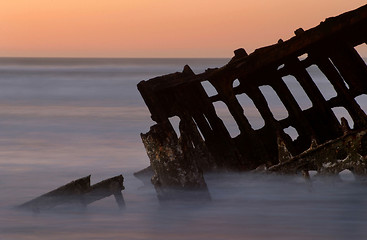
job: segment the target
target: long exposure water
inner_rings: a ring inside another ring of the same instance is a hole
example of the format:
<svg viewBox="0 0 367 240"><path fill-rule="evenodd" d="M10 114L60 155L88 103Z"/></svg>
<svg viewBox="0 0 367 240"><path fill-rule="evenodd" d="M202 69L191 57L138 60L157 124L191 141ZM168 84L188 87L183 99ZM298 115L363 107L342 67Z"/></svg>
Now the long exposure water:
<svg viewBox="0 0 367 240"><path fill-rule="evenodd" d="M356 180L350 172L342 172L340 181L328 178L313 178L311 189L300 176L286 176L228 173L207 174L205 178L213 201L203 204L192 202L162 205L158 202L154 188L150 185L145 185L132 174L148 166L149 162L139 136L141 132L147 132L152 124L149 113L136 88L137 82L157 76L182 70L184 64L189 64L197 74L209 67L219 67L227 63L228 59L59 59L3 58L0 62L0 240L30 239L211 239L367 239L367 184ZM65 208L37 213L19 210L14 207L71 181L89 175L93 184L122 173L125 178L123 193L127 209L119 211L113 196L89 205L86 209ZM271 89L265 87L261 89L267 97L276 118L285 118L287 113ZM259 128L264 124L250 100L243 98L239 99L245 108L245 112L254 128ZM318 69L310 67L309 71L327 99L336 95ZM303 109L311 106L305 94L291 77L285 77L285 81ZM228 113L220 106L215 107L234 137L238 130ZM367 98L363 96L357 99L363 109L367 111ZM337 108L335 112L339 118L346 115L345 109ZM289 128L289 133L293 138L297 134Z"/></svg>

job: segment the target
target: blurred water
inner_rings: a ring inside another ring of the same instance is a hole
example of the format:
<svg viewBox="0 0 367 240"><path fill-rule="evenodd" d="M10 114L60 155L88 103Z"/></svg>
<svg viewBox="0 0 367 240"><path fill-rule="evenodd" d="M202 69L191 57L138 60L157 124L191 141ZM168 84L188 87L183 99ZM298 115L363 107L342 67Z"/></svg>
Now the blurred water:
<svg viewBox="0 0 367 240"><path fill-rule="evenodd" d="M343 181L336 181L332 179L314 178L311 189L300 176L285 176L245 174L210 174L205 176L213 200L208 204L184 203L163 206L158 203L153 186L145 186L131 174L145 167L149 162L139 136L140 132L146 132L152 124L149 113L136 88L139 81L172 72L181 71L184 65L189 64L197 74L209 67L219 67L226 63L228 59L17 59L5 58L0 61L0 239L198 239L365 239L367 235L367 193L365 183L356 181L348 172L342 174ZM69 208L36 214L17 210L13 207L71 181L92 173L92 184L119 174L124 174L126 188L123 192L127 207L120 213L112 197L93 203L85 210ZM303 94L289 78L286 84L300 97L301 105L307 108L308 103ZM262 121L251 105L245 111L255 125ZM270 100L271 109L284 115L280 102ZM323 87L324 79L317 71L310 69L312 75ZM225 121L231 131L237 130L229 115L224 115ZM366 110L367 102L365 97L361 97L359 101ZM325 94L333 95L331 90L326 85ZM217 111L224 112L224 108Z"/></svg>

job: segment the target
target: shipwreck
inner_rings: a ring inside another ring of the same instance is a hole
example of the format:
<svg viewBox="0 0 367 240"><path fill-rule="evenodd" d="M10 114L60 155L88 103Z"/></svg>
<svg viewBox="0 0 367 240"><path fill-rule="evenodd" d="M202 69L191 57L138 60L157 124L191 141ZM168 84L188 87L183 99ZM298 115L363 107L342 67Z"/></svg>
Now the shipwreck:
<svg viewBox="0 0 367 240"><path fill-rule="evenodd" d="M85 177L72 181L60 187L24 203L16 207L20 209L30 210L37 213L43 211L55 209L59 207L65 207L70 208L71 206L75 206L85 208L92 203L110 196L114 195L117 204L120 210L125 208L125 202L121 191L125 189L124 184L123 186L124 179L122 175L116 176L102 181L91 186L91 180L90 182L91 175Z"/></svg>
<svg viewBox="0 0 367 240"><path fill-rule="evenodd" d="M280 39L276 44L258 49L249 55L244 49L235 50L233 58L224 66L196 74L186 65L182 71L139 82L138 88L151 114L152 120L156 122L149 131L141 136L148 155L153 176L152 181L160 199L166 199L169 189L207 190L202 173L210 171L249 171L257 169L285 174L303 173L307 177L310 170L316 171L320 174L337 174L347 168L357 175L367 175L367 116L356 101L357 97L367 93L367 65L354 47L367 43L367 4L355 10L327 19L309 30L297 29L294 37L285 41ZM269 86L275 91L288 113L288 117L278 121L274 116L264 95L260 90L260 86ZM325 76L338 94L327 101L306 69L311 66L316 66ZM255 130L250 124L244 107L239 102L237 97L244 93L251 99L263 118L264 126ZM283 76L293 76L307 95L312 104L310 108L302 109L283 80ZM219 101L225 104L236 123L240 132L237 136L232 137L212 104ZM339 121L332 110L336 107L344 107L353 121L353 126L344 118ZM210 97L202 85L206 81L218 92ZM176 134L171 122L172 117L180 118L179 129L180 133ZM283 129L293 127L299 135L293 140ZM235 80L240 84L234 85Z"/></svg>

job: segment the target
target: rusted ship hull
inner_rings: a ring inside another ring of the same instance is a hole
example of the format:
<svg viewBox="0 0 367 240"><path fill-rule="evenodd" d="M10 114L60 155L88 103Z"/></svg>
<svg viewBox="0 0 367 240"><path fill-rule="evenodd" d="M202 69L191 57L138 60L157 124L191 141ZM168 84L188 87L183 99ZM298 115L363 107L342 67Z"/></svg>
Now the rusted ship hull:
<svg viewBox="0 0 367 240"><path fill-rule="evenodd" d="M157 189L173 186L183 188L206 188L201 172L217 169L222 170L247 171L263 166L270 171L289 173L312 170L337 173L347 168L358 174L366 174L366 141L367 116L356 101L356 97L367 93L367 66L354 47L367 43L367 5L360 8L326 20L319 25L306 31L299 29L295 31L295 36L287 41L279 40L276 44L258 49L248 55L244 49L235 50L235 55L225 66L215 69L207 69L204 73L194 74L189 66L185 66L183 72L170 74L139 82L138 88L156 124L149 133L141 135L154 171L153 182ZM276 120L264 95L260 90L260 86L269 86L275 91L288 113L288 118ZM316 67L326 76L338 95L328 100L325 99L307 70L310 66ZM263 118L265 126L256 130L249 123L246 111L238 100L238 96L243 94L251 99ZM213 103L220 101L224 103L233 117L240 131L237 137L231 137L222 120L218 116ZM303 110L283 80L284 76L293 76L302 88L312 104L310 108ZM345 119L339 121L331 109L342 106L350 115L354 125L351 130ZM180 137L175 133L169 120L176 116L180 118ZM217 94L209 97L202 85L206 81L215 88ZM295 128L299 136L294 140L283 130L289 127ZM235 81L239 81L239 85L234 86Z"/></svg>

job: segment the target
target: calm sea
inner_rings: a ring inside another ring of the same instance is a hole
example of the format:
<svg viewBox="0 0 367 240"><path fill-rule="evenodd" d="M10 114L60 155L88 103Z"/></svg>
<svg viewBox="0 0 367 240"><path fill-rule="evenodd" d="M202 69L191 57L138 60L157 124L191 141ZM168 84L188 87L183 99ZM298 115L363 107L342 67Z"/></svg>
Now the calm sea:
<svg viewBox="0 0 367 240"><path fill-rule="evenodd" d="M268 176L249 174L209 174L205 176L213 200L206 204L179 203L168 206L160 205L152 186L146 186L133 176L134 172L146 167L149 162L139 136L141 132L147 132L152 124L149 113L135 85L140 81L164 74L180 71L188 63L196 73L203 72L206 68L223 66L229 59L62 59L2 58L0 62L0 240L27 239L158 239L242 239L331 239L367 239L367 184L355 181L354 176L347 172L340 174L343 181L315 178L311 190L300 176ZM105 179L121 174L125 177L125 189L123 193L126 203L126 209L119 212L113 196L91 204L84 210L69 208L38 213L16 210L15 206L74 180L89 175L93 184ZM271 88L262 87L276 118L282 119L288 115ZM259 128L264 124L250 100L240 95L239 100L245 107L245 112L254 128ZM311 106L305 94L290 76L284 79L304 110ZM336 94L315 67L308 69L327 99ZM217 104L217 110L234 137L238 130L224 107ZM367 110L367 98L363 96L356 100ZM333 109L338 116L346 116L345 109ZM288 129L290 136L296 137L295 129ZM210 95L214 93L209 86L204 86Z"/></svg>

